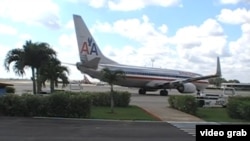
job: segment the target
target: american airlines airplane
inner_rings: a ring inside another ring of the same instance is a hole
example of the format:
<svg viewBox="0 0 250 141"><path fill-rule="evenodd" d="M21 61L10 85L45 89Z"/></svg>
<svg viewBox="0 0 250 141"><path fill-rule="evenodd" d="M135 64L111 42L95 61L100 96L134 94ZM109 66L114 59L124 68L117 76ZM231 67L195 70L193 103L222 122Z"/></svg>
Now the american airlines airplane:
<svg viewBox="0 0 250 141"><path fill-rule="evenodd" d="M181 93L192 93L196 92L198 93L202 92L209 84L207 79L221 76L221 72L219 56L217 59L217 69L215 74L203 76L196 73L178 70L166 69L155 68L132 66L128 65L124 65L114 61L104 56L88 29L81 16L77 15L73 15L75 29L79 52L81 62L78 62L76 65L78 69L83 73L90 75L91 77L101 79L101 70L106 67L112 71L118 70L122 70L125 74L125 79L121 79L115 83L121 86L139 88L139 94L146 94L147 91L155 91L160 89L160 95L168 95L167 89L177 89Z"/></svg>

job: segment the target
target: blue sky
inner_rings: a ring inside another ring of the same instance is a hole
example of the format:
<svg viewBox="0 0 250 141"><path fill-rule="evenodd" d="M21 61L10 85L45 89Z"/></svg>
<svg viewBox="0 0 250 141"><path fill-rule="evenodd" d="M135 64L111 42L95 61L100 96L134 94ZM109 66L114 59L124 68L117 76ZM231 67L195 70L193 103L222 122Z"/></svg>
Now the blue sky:
<svg viewBox="0 0 250 141"><path fill-rule="evenodd" d="M75 63L79 61L78 51L76 41L72 14L78 14L82 17L91 31L99 47L106 56L123 64L131 64L131 65L174 69L191 71L200 73L204 75L214 73L216 65L216 57L220 55L223 77L227 79L237 79L243 82L250 82L250 75L246 75L250 72L250 2L246 0L182 0L100 0L39 0L0 0L0 46L1 52L0 59L3 65L5 56L9 50L22 47L26 40L31 40L34 42L47 42L57 51L58 57L62 62ZM78 80L83 78L82 74L73 66L68 66L71 72L68 78ZM22 78L15 75L13 71L7 72L4 67L0 67L0 78ZM23 78L30 78L31 74L28 68Z"/></svg>

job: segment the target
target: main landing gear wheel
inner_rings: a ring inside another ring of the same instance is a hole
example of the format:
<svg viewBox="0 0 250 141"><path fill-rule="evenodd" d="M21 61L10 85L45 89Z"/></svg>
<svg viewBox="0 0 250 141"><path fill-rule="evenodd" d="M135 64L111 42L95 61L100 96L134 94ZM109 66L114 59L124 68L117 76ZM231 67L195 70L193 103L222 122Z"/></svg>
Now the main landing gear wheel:
<svg viewBox="0 0 250 141"><path fill-rule="evenodd" d="M160 93L161 96L168 96L168 91L166 90L161 90Z"/></svg>
<svg viewBox="0 0 250 141"><path fill-rule="evenodd" d="M144 95L146 94L146 90L142 88L140 89L139 89L138 93Z"/></svg>
<svg viewBox="0 0 250 141"><path fill-rule="evenodd" d="M200 90L198 88L197 90L197 95L200 96L201 94Z"/></svg>

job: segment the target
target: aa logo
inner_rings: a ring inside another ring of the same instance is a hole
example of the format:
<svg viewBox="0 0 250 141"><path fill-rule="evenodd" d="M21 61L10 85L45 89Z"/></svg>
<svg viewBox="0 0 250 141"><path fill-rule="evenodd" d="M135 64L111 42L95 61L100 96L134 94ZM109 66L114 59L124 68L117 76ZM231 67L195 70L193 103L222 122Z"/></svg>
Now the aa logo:
<svg viewBox="0 0 250 141"><path fill-rule="evenodd" d="M98 55L97 47L95 42L94 42L92 38L88 38L88 41L83 42L83 45L82 45L80 53L82 54L85 53L89 55L96 54L94 55Z"/></svg>

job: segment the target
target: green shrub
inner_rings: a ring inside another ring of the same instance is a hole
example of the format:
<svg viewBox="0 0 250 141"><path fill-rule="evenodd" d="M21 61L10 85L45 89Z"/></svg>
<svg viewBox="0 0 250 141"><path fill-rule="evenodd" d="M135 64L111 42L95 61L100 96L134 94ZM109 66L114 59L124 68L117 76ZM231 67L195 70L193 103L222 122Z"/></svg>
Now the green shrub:
<svg viewBox="0 0 250 141"><path fill-rule="evenodd" d="M19 95L11 94L7 94L3 96L1 96L1 110L0 110L2 114L2 115L11 116L26 116L27 114L26 100L25 102Z"/></svg>
<svg viewBox="0 0 250 141"><path fill-rule="evenodd" d="M196 114L197 108L197 102L195 97L194 96L186 95L172 95L171 97L170 95L168 101L171 107L187 113L192 114Z"/></svg>
<svg viewBox="0 0 250 141"><path fill-rule="evenodd" d="M7 86L6 89L6 93L10 93L14 94L15 92L15 88L10 86Z"/></svg>
<svg viewBox="0 0 250 141"><path fill-rule="evenodd" d="M48 98L46 97L45 97L38 95L27 94L23 94L21 97L26 101L27 115L28 116L47 116L47 111L48 111L47 107L47 103L44 99Z"/></svg>
<svg viewBox="0 0 250 141"><path fill-rule="evenodd" d="M241 119L250 120L250 101L243 101L239 104L238 109L241 116L243 118Z"/></svg>
<svg viewBox="0 0 250 141"><path fill-rule="evenodd" d="M110 92L100 92L96 93L92 93L91 95L92 99L92 102L93 106L110 106Z"/></svg>
<svg viewBox="0 0 250 141"><path fill-rule="evenodd" d="M110 106L110 102L111 100L110 96L110 92L99 92L97 93L93 93L91 94L92 100L93 107L94 106ZM125 107L129 106L130 99L131 95L129 92L124 92L114 91L114 102L115 106L120 107Z"/></svg>
<svg viewBox="0 0 250 141"><path fill-rule="evenodd" d="M227 107L227 112L229 116L236 119L240 119L241 118L240 113L238 110L238 106L240 101L238 98L234 98L230 97L229 96L227 105L226 109Z"/></svg>
<svg viewBox="0 0 250 141"><path fill-rule="evenodd" d="M64 117L73 117L71 118L78 117L90 117L91 99L90 95L85 95L81 93L75 94L77 93L73 93L59 92L47 96L35 95L24 94L21 96L13 94L8 94L0 97L0 115L5 116L43 116Z"/></svg>
<svg viewBox="0 0 250 141"><path fill-rule="evenodd" d="M244 97L238 96L236 97L229 97L227 107L227 112L230 117L237 119L246 119L246 120L250 119L250 97Z"/></svg>
<svg viewBox="0 0 250 141"><path fill-rule="evenodd" d="M4 114L4 107L3 98L4 100L3 96L0 96L0 116L3 116Z"/></svg>
<svg viewBox="0 0 250 141"><path fill-rule="evenodd" d="M75 117L79 118L86 117L90 117L91 111L91 97L88 95L81 94L77 95L70 95L69 100L70 102L67 108L67 111L70 111L67 116L68 117Z"/></svg>
<svg viewBox="0 0 250 141"><path fill-rule="evenodd" d="M114 100L115 106L120 107L128 107L130 102L131 94L128 92L121 92L115 91L114 98Z"/></svg>
<svg viewBox="0 0 250 141"><path fill-rule="evenodd" d="M69 101L69 94L67 93L63 93L57 92L59 93L54 93L49 96L48 99L48 116L49 116L66 117L68 113L67 114L68 110L67 112Z"/></svg>
<svg viewBox="0 0 250 141"><path fill-rule="evenodd" d="M59 92L56 92L49 95L40 95L24 94L20 96L13 94L7 94L0 97L0 115L7 116L42 116L63 117L69 117L73 118L75 117L79 118L90 117L91 111L91 105L98 106L110 106L110 92L95 93L85 92L72 92L63 91ZM131 94L127 92L117 92L116 90L114 97L115 106L120 107L125 107L129 106Z"/></svg>
<svg viewBox="0 0 250 141"><path fill-rule="evenodd" d="M197 106L199 107L203 107L205 104L205 100L200 99L198 100L197 101Z"/></svg>

